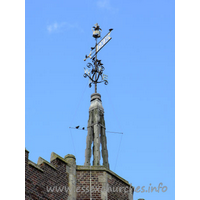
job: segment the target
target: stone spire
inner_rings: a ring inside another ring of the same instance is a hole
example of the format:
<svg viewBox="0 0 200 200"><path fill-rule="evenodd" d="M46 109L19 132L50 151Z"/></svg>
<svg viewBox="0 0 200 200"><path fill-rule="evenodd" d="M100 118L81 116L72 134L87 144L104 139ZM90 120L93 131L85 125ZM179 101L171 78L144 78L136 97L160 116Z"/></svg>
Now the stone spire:
<svg viewBox="0 0 200 200"><path fill-rule="evenodd" d="M87 126L88 131L86 143L85 158L85 166L90 166L91 154L91 150L92 144L93 142L93 165L96 166L100 165L101 154L102 155L103 161L103 166L104 166L109 169L108 157L107 142L105 130L104 109L102 105L101 96L99 93L93 93L91 96L91 104L89 108L89 113L88 128ZM100 143L101 145L101 153L100 150Z"/></svg>

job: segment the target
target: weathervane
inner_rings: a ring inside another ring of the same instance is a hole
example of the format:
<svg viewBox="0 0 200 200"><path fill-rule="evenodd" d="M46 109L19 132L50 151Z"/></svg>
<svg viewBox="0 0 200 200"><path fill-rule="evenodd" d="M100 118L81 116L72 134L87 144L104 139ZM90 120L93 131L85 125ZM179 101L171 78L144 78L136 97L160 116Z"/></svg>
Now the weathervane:
<svg viewBox="0 0 200 200"><path fill-rule="evenodd" d="M109 29L109 32L104 36L102 40L97 43L97 39L101 37L101 32L102 30L98 24L98 23L93 26L93 37L95 38L96 42L95 47L91 47L91 50L88 56L86 54L84 61L86 61L88 57L89 58L92 60L92 63L88 62L87 67L91 69L86 69L84 67L84 78L89 77L89 82L90 80L89 87L91 87L93 82L94 85L95 83L95 93L97 93L97 83L105 82L103 83L106 85L108 84L107 75L103 74L104 69L103 65L100 60L97 59L97 53L112 39L110 36L110 34L113 29ZM101 80L100 78L101 76Z"/></svg>

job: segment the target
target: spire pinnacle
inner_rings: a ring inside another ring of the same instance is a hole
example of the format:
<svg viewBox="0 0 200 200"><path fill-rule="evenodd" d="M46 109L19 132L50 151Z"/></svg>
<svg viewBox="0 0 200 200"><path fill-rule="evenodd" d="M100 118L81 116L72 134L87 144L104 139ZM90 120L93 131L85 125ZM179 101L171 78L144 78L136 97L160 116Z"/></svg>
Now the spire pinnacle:
<svg viewBox="0 0 200 200"><path fill-rule="evenodd" d="M90 166L91 154L91 152L93 152L93 163L91 163L95 166L99 166L100 164L101 155L102 155L103 161L103 166L109 169L108 155L107 144L106 131L104 116L104 109L102 105L101 99L101 95L98 93L93 93L91 96L91 104L89 110L89 117L87 129L88 131L86 142L85 159L85 166ZM93 143L93 151L90 150ZM102 148L100 153L100 144Z"/></svg>

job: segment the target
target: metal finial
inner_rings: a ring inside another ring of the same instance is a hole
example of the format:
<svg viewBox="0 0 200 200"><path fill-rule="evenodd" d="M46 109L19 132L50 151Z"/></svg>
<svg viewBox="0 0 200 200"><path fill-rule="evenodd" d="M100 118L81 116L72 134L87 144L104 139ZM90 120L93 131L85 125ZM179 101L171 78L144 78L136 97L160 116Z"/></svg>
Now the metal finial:
<svg viewBox="0 0 200 200"><path fill-rule="evenodd" d="M101 38L101 30L102 30L98 24L98 23L93 26L93 37L94 37L96 42L95 47L91 47L91 51L90 51L89 55L86 55L84 61L86 61L89 57L92 61L92 64L90 61L87 65L87 68L83 68L85 72L83 76L86 77L84 78L88 77L90 82L89 85L90 88L93 85L91 84L95 84L95 93L97 93L97 83L105 82L103 83L106 85L108 84L107 75L103 74L103 72L105 69L103 66L100 59L99 61L97 58L97 53L112 39L110 36L110 34L113 29L109 29L109 32L104 36L102 40L97 43L97 40L100 36Z"/></svg>

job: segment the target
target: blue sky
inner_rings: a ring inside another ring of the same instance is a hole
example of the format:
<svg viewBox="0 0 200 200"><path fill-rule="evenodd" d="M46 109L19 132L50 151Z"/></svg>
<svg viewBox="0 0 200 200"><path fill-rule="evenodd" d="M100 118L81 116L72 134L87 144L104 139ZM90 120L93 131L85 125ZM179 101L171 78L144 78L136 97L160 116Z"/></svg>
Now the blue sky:
<svg viewBox="0 0 200 200"><path fill-rule="evenodd" d="M168 0L160 1L156 0L150 1L145 0L127 1L114 1L108 0L90 1L26 1L25 10L25 134L26 149L30 151L29 159L36 162L39 156L49 161L51 152L64 156L70 153L76 155L77 165L83 165L86 143L87 132L69 129L78 125L87 127L88 111L90 104L90 95L94 92L94 88L88 88L88 80L83 77L84 69L87 63L83 61L85 54L88 54L95 41L92 35L92 26L98 22L102 30L103 37L110 27L114 29L111 34L112 40L99 52L98 57L104 65L109 84L106 86L102 84L98 86L98 91L101 95L105 114L106 127L108 131L124 132L124 135L107 133L110 169L130 182L134 186L144 186L148 188L150 183L155 188L161 182L169 188L166 192L134 193L134 200L142 197L149 200L174 199L175 178L174 174L175 166L175 14L174 1Z"/></svg>

